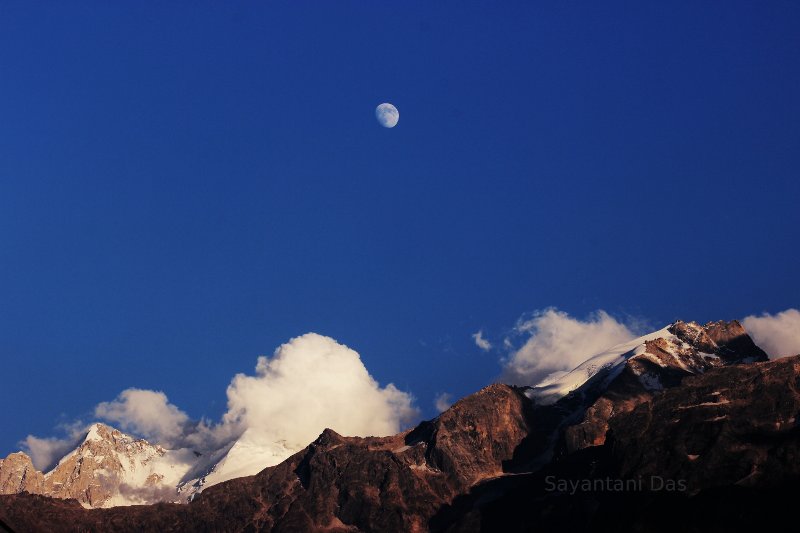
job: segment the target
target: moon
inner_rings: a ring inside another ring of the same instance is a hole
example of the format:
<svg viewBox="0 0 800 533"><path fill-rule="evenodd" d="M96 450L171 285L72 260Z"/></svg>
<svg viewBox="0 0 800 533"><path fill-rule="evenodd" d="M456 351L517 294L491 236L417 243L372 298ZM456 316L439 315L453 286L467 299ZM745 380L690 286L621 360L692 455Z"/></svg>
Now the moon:
<svg viewBox="0 0 800 533"><path fill-rule="evenodd" d="M390 103L382 103L377 106L375 112L376 118L380 125L386 128L392 128L397 125L399 118L399 112L397 108Z"/></svg>

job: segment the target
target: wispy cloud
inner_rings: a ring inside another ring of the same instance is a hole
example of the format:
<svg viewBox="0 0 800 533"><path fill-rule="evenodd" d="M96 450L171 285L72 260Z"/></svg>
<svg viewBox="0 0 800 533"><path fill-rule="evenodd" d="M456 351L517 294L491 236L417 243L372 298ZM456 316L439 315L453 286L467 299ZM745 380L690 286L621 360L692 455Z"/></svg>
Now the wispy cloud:
<svg viewBox="0 0 800 533"><path fill-rule="evenodd" d="M505 339L504 345L510 349L510 355L503 361L504 367L500 380L514 384L531 385L540 381L551 373L570 370L591 356L617 344L633 339L636 335L627 325L617 320L601 309L596 311L583 320L577 319L564 312L554 308L548 308L519 319L510 337ZM518 341L519 337L524 340L520 347Z"/></svg>
<svg viewBox="0 0 800 533"><path fill-rule="evenodd" d="M742 319L742 324L758 346L762 348L772 359L800 354L800 311L791 308L773 315L765 313L759 316L752 315Z"/></svg>
<svg viewBox="0 0 800 533"><path fill-rule="evenodd" d="M29 435L19 443L22 450L30 456L33 464L38 470L48 471L65 455L77 446L86 433L88 425L79 421L60 425L58 429L63 433L64 437L47 437L41 438L33 435Z"/></svg>
<svg viewBox="0 0 800 533"><path fill-rule="evenodd" d="M492 345L490 341L486 339L483 335L483 331L479 329L479 331L471 335L475 343L480 349L484 351L488 351L492 349Z"/></svg>
<svg viewBox="0 0 800 533"><path fill-rule="evenodd" d="M448 409L452 404L451 398L452 398L451 394L444 392L436 395L434 399L434 404L436 409L440 413Z"/></svg>

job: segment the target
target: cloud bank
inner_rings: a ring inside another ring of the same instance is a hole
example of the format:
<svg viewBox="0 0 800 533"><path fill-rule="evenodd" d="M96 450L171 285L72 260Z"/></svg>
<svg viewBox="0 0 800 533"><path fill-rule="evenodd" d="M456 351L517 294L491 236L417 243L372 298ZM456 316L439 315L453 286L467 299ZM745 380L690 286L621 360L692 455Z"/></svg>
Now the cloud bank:
<svg viewBox="0 0 800 533"><path fill-rule="evenodd" d="M584 320L580 320L554 308L549 308L543 311L538 311L518 322L511 335L515 339L521 337L525 339L523 344L517 349L512 338L507 338L504 344L512 350L505 362L500 381L522 385L533 385L554 372L569 371L589 357L617 344L632 340L636 335L629 327L618 321L601 309L593 313Z"/></svg>
<svg viewBox="0 0 800 533"><path fill-rule="evenodd" d="M402 424L411 421L417 414L412 397L391 384L382 388L370 375L361 361L358 353L328 337L310 333L291 340L277 349L271 358L259 357L254 376L240 374L235 376L227 390L228 412L224 415L222 424L242 427L270 441L284 440L289 447L301 448L318 436L325 427L330 428L344 435L386 435L398 432Z"/></svg>
<svg viewBox="0 0 800 533"><path fill-rule="evenodd" d="M369 374L358 353L326 336L309 333L293 339L276 349L272 357L258 357L254 375L237 374L227 388L227 411L219 422L193 421L187 414L171 403L163 392L133 388L122 391L116 399L98 404L94 411L95 416L123 430L170 448L190 448L202 452L218 450L246 432L250 444L282 442L290 450L298 450L310 443L327 427L348 436L390 435L399 432L403 424L410 423L418 414L412 396L390 384L383 387ZM48 467L76 446L85 434L85 423L64 439L40 438L30 435L21 443L39 469Z"/></svg>
<svg viewBox="0 0 800 533"><path fill-rule="evenodd" d="M742 319L742 324L758 346L762 348L772 359L800 354L800 311L792 308L773 315L766 313L759 316L752 315Z"/></svg>

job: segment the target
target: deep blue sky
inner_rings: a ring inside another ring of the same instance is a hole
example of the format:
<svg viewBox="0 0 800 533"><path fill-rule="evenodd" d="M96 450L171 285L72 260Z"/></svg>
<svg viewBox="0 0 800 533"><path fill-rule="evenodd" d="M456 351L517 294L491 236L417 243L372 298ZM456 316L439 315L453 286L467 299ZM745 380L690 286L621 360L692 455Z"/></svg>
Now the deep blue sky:
<svg viewBox="0 0 800 533"><path fill-rule="evenodd" d="M220 415L226 386L235 372L252 372L257 356L308 330L329 335L357 350L374 377L415 393L425 416L433 416L432 397L442 390L461 396L491 381L499 372L498 353L481 353L469 337L481 327L496 341L526 312L554 305L579 317L599 308L661 325L675 318L710 320L785 309L800 303L800 184L800 5L796 2L591 2L398 3L48 2L0 2L0 454L5 455L28 433L47 435L58 421L73 419L130 386L158 389L194 417ZM387 100L400 108L400 123L391 131L376 124L373 107Z"/></svg>

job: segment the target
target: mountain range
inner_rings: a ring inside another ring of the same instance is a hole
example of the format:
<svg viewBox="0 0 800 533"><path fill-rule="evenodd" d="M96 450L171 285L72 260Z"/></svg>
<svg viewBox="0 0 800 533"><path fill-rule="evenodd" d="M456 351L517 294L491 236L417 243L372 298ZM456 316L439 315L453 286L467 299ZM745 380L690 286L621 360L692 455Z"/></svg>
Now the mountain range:
<svg viewBox="0 0 800 533"><path fill-rule="evenodd" d="M0 460L0 494L31 493L66 499L74 499L87 508L100 508L161 502L187 503L205 488L234 478L251 475L290 456L292 452L281 443L255 444L246 432L236 440L213 452L204 454L188 449L167 450L161 446L124 433L108 425L97 422L89 427L85 436L76 448L63 457L54 467L45 473L36 470L30 457L22 452L15 452Z"/></svg>
<svg viewBox="0 0 800 533"><path fill-rule="evenodd" d="M531 387L494 384L460 400L437 417L401 433L385 437L347 437L325 428L316 440L301 450L290 450L280 443L256 447L246 435L215 453L199 454L190 449L169 450L98 423L90 427L83 441L46 473L38 472L27 455L15 452L0 462L0 521L11 531L69 530L90 531L367 531L732 531L765 526L790 517L800 478L800 355L770 361L738 322L678 323L592 356L571 371L552 375Z"/></svg>

